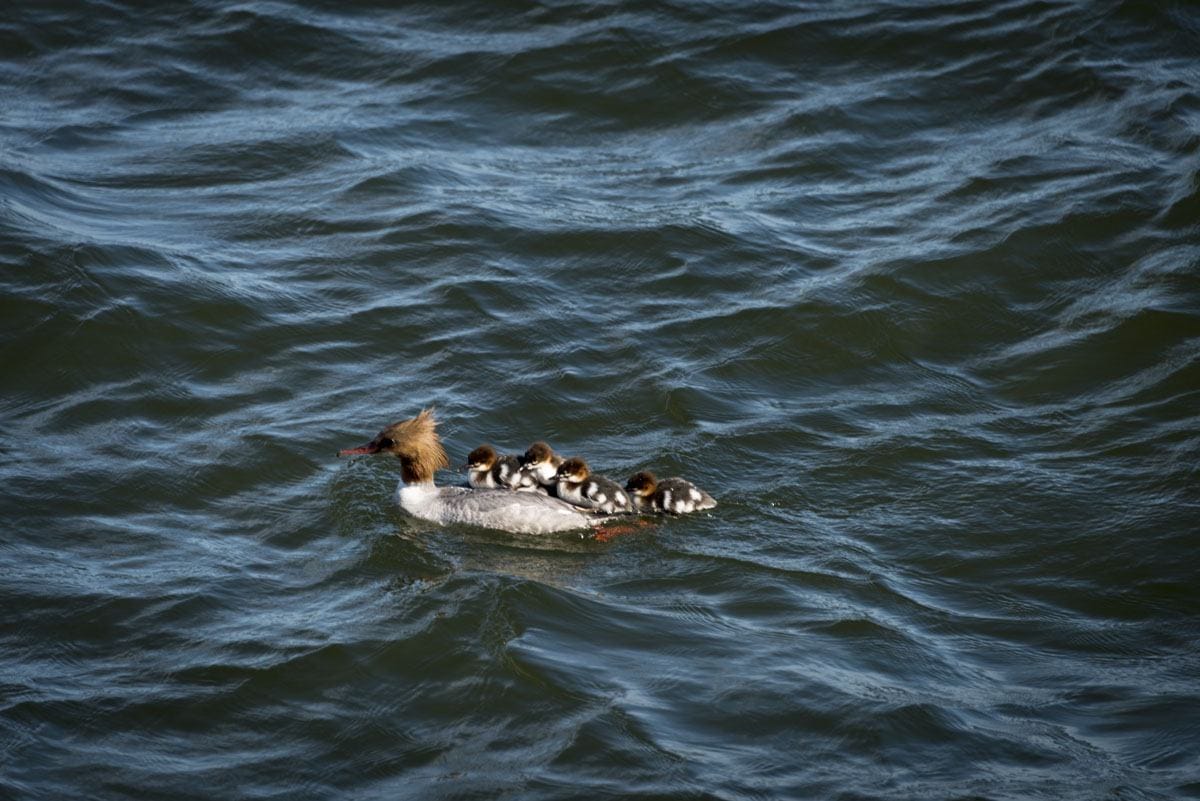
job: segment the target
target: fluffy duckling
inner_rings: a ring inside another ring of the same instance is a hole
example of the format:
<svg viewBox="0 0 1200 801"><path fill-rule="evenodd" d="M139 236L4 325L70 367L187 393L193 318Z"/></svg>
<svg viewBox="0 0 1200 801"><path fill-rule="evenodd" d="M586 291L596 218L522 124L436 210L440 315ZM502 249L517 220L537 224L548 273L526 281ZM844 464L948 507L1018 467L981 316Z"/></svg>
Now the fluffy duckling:
<svg viewBox="0 0 1200 801"><path fill-rule="evenodd" d="M484 444L476 448L468 455L466 465L469 486L478 489L506 488L521 491L535 491L539 488L536 479L523 471L521 461L514 455L499 455L492 446Z"/></svg>
<svg viewBox="0 0 1200 801"><path fill-rule="evenodd" d="M532 476L541 487L550 494L554 494L557 481L557 472L563 461L545 441L536 441L525 452L522 458L525 471Z"/></svg>
<svg viewBox="0 0 1200 801"><path fill-rule="evenodd" d="M685 479L674 477L658 480L650 471L641 471L632 476L628 481L625 488L632 498L637 510L644 513L663 512L677 515L714 508L717 504L714 498Z"/></svg>
<svg viewBox="0 0 1200 801"><path fill-rule="evenodd" d="M574 457L562 462L556 474L556 487L557 497L572 504L606 514L629 513L634 511L629 495L615 482L603 477L591 475L588 465L582 458Z"/></svg>

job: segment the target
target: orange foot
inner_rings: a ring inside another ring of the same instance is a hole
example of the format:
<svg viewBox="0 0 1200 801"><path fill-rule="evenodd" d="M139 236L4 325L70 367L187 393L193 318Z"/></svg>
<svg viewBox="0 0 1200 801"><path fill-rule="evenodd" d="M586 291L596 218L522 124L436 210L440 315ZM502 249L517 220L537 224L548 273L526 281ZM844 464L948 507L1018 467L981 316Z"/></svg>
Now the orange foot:
<svg viewBox="0 0 1200 801"><path fill-rule="evenodd" d="M601 542L608 542L619 536L635 533L645 527L653 525L652 521L644 519L637 519L628 523L612 524L614 523L605 524L595 529L595 540Z"/></svg>

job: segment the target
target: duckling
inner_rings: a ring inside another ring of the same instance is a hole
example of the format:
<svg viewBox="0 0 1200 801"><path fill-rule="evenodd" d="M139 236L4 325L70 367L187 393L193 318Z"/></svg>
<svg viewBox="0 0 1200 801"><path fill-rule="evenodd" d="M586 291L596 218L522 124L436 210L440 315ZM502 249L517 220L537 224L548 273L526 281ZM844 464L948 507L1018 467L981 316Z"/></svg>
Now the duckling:
<svg viewBox="0 0 1200 801"><path fill-rule="evenodd" d="M674 477L658 480L650 471L641 471L632 476L626 484L625 489L632 497L637 510L642 513L663 512L677 515L714 508L717 504L714 498L685 479Z"/></svg>
<svg viewBox="0 0 1200 801"><path fill-rule="evenodd" d="M466 464L469 486L478 489L506 488L521 491L537 491L538 485L534 477L523 471L521 461L514 455L499 455L492 446L484 444L476 448L468 455Z"/></svg>
<svg viewBox="0 0 1200 801"><path fill-rule="evenodd" d="M582 458L574 457L562 462L556 474L557 479L556 486L557 497L572 504L606 514L625 513L632 513L634 509L628 494L615 482L604 477L592 475L587 464Z"/></svg>
<svg viewBox="0 0 1200 801"><path fill-rule="evenodd" d="M540 487L548 493L553 495L556 491L557 471L564 460L555 453L545 441L536 441L525 452L522 458L524 470L534 478Z"/></svg>

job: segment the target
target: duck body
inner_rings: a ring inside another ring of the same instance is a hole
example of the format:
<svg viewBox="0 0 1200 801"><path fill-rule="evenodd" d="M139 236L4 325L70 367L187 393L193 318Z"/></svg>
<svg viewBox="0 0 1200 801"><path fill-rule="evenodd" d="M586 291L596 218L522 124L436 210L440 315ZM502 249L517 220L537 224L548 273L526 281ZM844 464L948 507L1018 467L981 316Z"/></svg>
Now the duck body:
<svg viewBox="0 0 1200 801"><path fill-rule="evenodd" d="M503 473L500 477L501 484L515 491L531 493L548 494L541 485L536 474L528 469L517 456L509 456L503 466Z"/></svg>
<svg viewBox="0 0 1200 801"><path fill-rule="evenodd" d="M408 484L401 482L396 495L397 502L402 510L416 518L444 525L463 524L523 534L546 534L587 529L600 522L595 515L589 514L569 504L542 494L512 491L508 489L474 489L462 487L438 487L432 483Z"/></svg>

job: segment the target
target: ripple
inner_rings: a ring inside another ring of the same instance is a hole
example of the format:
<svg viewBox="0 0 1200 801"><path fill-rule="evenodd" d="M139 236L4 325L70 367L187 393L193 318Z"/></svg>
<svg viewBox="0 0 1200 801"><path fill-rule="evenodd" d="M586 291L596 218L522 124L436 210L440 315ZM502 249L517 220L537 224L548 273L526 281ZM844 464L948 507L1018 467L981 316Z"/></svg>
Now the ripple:
<svg viewBox="0 0 1200 801"><path fill-rule="evenodd" d="M18 9L0 21L0 70L6 89L0 176L0 363L0 475L6 573L0 581L0 742L9 796L189 795L344 797L1061 797L1194 795L1194 540L1198 313L1196 13L1183 5L946 2L914 8L870 2L823 8L755 2L728 8L583 2L331 7L302 0L220 7L204 0L145 9L110 1ZM486 439L515 452L541 437L618 478L644 468L694 479L721 500L713 512L666 520L610 542L515 537L411 521L393 507L397 468L390 460L337 462L332 453L431 403L453 459Z"/></svg>

